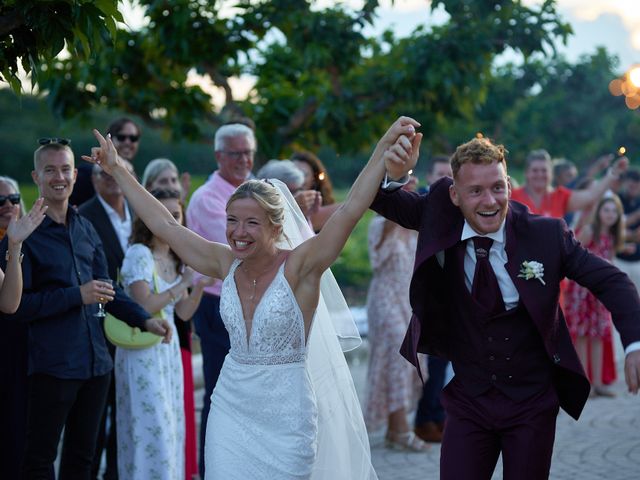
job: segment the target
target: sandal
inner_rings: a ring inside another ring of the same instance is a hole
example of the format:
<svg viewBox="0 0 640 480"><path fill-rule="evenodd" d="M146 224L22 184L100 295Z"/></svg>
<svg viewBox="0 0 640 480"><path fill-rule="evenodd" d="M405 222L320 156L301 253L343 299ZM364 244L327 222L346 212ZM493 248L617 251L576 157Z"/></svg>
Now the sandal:
<svg viewBox="0 0 640 480"><path fill-rule="evenodd" d="M413 431L408 431L403 433L393 432L387 432L385 439L385 447L389 449L414 452L424 452L429 450L431 446L416 436Z"/></svg>

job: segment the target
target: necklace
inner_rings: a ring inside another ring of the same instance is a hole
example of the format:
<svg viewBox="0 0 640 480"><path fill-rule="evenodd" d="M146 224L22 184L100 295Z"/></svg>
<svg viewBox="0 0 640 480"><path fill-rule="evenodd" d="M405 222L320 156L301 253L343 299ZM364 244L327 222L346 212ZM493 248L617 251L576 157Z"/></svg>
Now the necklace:
<svg viewBox="0 0 640 480"><path fill-rule="evenodd" d="M252 291L249 297L249 301L253 302L256 297L257 285L259 279L273 268L273 265L269 265L267 268L257 275L252 280L249 273L241 262L240 267L241 269L249 281L252 287ZM275 257L278 258L278 256Z"/></svg>
<svg viewBox="0 0 640 480"><path fill-rule="evenodd" d="M166 276L170 271L173 266L173 262L169 258L165 258L154 256L153 257L160 272Z"/></svg>

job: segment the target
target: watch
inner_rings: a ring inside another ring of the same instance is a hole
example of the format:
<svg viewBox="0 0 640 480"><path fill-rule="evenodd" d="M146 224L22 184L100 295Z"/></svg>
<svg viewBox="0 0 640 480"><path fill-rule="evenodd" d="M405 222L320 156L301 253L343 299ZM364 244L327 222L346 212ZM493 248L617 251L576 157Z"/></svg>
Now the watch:
<svg viewBox="0 0 640 480"><path fill-rule="evenodd" d="M405 175L405 176L398 180L390 180L387 173L385 173L385 176L381 184L380 188L385 192L390 193L395 191L401 188L408 183L409 179L409 175Z"/></svg>

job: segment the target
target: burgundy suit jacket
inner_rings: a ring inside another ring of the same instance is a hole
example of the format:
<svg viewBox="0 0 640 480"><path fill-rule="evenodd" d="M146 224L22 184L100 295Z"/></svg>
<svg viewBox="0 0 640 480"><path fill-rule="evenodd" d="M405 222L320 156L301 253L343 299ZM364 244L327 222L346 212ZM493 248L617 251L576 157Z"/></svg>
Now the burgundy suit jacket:
<svg viewBox="0 0 640 480"><path fill-rule="evenodd" d="M520 296L520 301L529 313L541 336L547 353L554 365L553 380L562 408L577 420L588 397L590 386L572 343L559 303L560 281L567 277L588 288L612 313L614 324L620 334L624 347L635 341L640 341L640 300L635 287L628 277L609 262L590 253L577 242L563 220L533 215L526 206L511 200L505 226L506 238L505 249L509 260L505 266ZM421 194L401 190L391 193L379 192L371 207L375 211L406 228L417 230L419 234L410 292L410 298L413 314L401 351L402 355L419 369L417 352L449 358L456 348L451 339L449 302L456 301L456 292L448 291L443 283L444 274L434 254L453 246L460 240L464 221L461 211L451 201L449 195L450 178L446 177L432 184L429 193ZM523 261L537 261L544 265L544 285L537 279L527 280L519 276Z"/></svg>

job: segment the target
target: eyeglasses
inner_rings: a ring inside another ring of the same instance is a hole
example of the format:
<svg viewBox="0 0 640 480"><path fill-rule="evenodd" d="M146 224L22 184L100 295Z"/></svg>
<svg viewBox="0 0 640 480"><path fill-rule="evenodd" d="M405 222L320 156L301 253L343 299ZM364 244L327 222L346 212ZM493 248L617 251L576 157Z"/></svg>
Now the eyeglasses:
<svg viewBox="0 0 640 480"><path fill-rule="evenodd" d="M0 195L0 206L4 205L7 200L9 200L11 204L15 205L19 204L20 200L21 197L19 193L15 193L15 194L4 195Z"/></svg>
<svg viewBox="0 0 640 480"><path fill-rule="evenodd" d="M118 141L119 142L123 142L128 139L132 143L137 143L140 137L139 135L119 134L114 135L114 136Z"/></svg>
<svg viewBox="0 0 640 480"><path fill-rule="evenodd" d="M255 150L245 150L243 151L221 151L221 153L223 153L228 156L232 159L234 160L238 160L244 157L253 158L254 154L255 154Z"/></svg>
<svg viewBox="0 0 640 480"><path fill-rule="evenodd" d="M44 137L38 139L38 143L42 146L50 144L59 144L65 146L67 146L71 144L71 140L66 138L50 137Z"/></svg>

